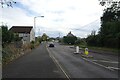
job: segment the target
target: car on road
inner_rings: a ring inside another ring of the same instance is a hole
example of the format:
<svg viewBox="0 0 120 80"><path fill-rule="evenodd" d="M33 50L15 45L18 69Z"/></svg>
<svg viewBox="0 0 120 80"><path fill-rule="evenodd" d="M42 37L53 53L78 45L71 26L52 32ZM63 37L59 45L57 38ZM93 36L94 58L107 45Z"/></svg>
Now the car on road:
<svg viewBox="0 0 120 80"><path fill-rule="evenodd" d="M50 43L49 46L50 47L54 47L54 43Z"/></svg>

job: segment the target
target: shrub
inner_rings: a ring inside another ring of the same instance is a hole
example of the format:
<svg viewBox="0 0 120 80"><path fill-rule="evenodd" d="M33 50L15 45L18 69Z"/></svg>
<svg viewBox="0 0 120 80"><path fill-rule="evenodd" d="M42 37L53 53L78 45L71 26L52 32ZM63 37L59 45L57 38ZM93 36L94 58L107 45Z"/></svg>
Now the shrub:
<svg viewBox="0 0 120 80"><path fill-rule="evenodd" d="M30 46L31 49L35 48L35 45L34 47L35 43L34 41L31 41Z"/></svg>

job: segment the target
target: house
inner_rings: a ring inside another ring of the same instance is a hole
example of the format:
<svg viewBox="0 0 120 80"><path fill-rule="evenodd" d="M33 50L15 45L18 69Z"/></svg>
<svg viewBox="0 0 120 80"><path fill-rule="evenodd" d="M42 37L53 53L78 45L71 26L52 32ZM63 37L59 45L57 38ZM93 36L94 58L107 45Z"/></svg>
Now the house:
<svg viewBox="0 0 120 80"><path fill-rule="evenodd" d="M66 35L69 37L74 37L74 36L71 32L71 31Z"/></svg>
<svg viewBox="0 0 120 80"><path fill-rule="evenodd" d="M22 40L23 44L28 43L32 42L30 41L35 41L35 33L33 27L34 26L13 26L10 28L10 32L11 31L14 33L18 33L19 36Z"/></svg>

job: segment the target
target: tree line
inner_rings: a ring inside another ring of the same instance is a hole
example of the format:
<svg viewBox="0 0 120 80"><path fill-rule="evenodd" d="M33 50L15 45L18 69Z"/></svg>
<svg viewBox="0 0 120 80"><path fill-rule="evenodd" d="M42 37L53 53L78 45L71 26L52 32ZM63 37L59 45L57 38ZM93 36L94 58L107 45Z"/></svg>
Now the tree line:
<svg viewBox="0 0 120 80"><path fill-rule="evenodd" d="M95 31L92 31L92 32L86 39L88 45L91 46L96 46L105 47L116 48L120 48L120 6L117 2L113 2L110 7L109 7L105 9L102 17L101 18L101 26L99 31L98 34L95 34Z"/></svg>
<svg viewBox="0 0 120 80"><path fill-rule="evenodd" d="M102 17L100 18L101 20L101 26L98 33L96 35L96 31L93 30L90 35L86 36L88 37L83 39L78 39L74 36L72 37L64 36L63 38L63 42L69 44L69 43L76 44L80 44L80 43L84 44L88 46L104 47L113 48L120 48L120 2L119 0L117 1L104 0L100 0L100 4L103 6L104 6L108 5L107 6L104 10Z"/></svg>
<svg viewBox="0 0 120 80"><path fill-rule="evenodd" d="M18 34L17 33L15 34L12 32L8 30L8 26L6 25L2 25L0 26L1 28L2 40L2 44L3 48L6 44L12 43L10 42L20 41L22 39L20 39Z"/></svg>

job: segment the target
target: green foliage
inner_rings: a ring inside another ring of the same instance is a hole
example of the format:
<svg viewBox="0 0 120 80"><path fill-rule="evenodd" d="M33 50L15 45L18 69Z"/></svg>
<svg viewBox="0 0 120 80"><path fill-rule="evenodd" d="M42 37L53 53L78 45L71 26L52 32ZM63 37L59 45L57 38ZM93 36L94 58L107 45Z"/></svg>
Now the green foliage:
<svg viewBox="0 0 120 80"><path fill-rule="evenodd" d="M102 17L101 18L102 23L101 26L99 33L99 35L100 35L102 40L101 41L103 45L101 46L116 48L120 48L118 44L119 44L120 38L119 39L120 27L120 10L117 4L113 3L110 8L107 8L104 13Z"/></svg>
<svg viewBox="0 0 120 80"><path fill-rule="evenodd" d="M108 7L106 6L111 6L113 4L117 4L115 5L120 6L120 0L98 0L100 1L100 5L103 6Z"/></svg>
<svg viewBox="0 0 120 80"><path fill-rule="evenodd" d="M0 26L0 45L2 42L2 30ZM0 48L1 50L1 46Z"/></svg>
<svg viewBox="0 0 120 80"><path fill-rule="evenodd" d="M31 49L34 49L35 47L34 43L35 45L35 42L33 41L31 41L30 46Z"/></svg>
<svg viewBox="0 0 120 80"><path fill-rule="evenodd" d="M42 42L42 38L39 36L38 38L37 36L37 40L40 44Z"/></svg>
<svg viewBox="0 0 120 80"><path fill-rule="evenodd" d="M44 33L42 36L42 41L47 41L48 40L48 36Z"/></svg>
<svg viewBox="0 0 120 80"><path fill-rule="evenodd" d="M75 46L76 44L77 46L81 44L81 40L79 39L78 38L75 42Z"/></svg>
<svg viewBox="0 0 120 80"><path fill-rule="evenodd" d="M7 26L1 26L2 30L2 46L3 46L7 43L9 43L13 41L14 37L13 33L9 31Z"/></svg>
<svg viewBox="0 0 120 80"><path fill-rule="evenodd" d="M21 48L17 48L13 45L15 44L10 44L6 46L2 49L2 64L4 65L10 62L20 56Z"/></svg>
<svg viewBox="0 0 120 80"><path fill-rule="evenodd" d="M49 38L48 41L55 41L57 39L55 38L51 37L53 38Z"/></svg>
<svg viewBox="0 0 120 80"><path fill-rule="evenodd" d="M92 46L101 46L102 44L100 42L101 39L99 35L90 35L86 38L87 44L87 45Z"/></svg>
<svg viewBox="0 0 120 80"><path fill-rule="evenodd" d="M59 43L63 43L63 38L59 38L58 41Z"/></svg>
<svg viewBox="0 0 120 80"><path fill-rule="evenodd" d="M120 11L119 7L116 3L112 3L111 6L104 10L104 13L102 17L101 18L101 26L100 30L97 35L90 35L86 38L87 42L88 45L91 46L99 46L103 47L116 48L120 48L120 44L119 46L120 42Z"/></svg>
<svg viewBox="0 0 120 80"><path fill-rule="evenodd" d="M20 41L22 39L20 39L18 34L16 33L12 33L14 32L9 31L7 26L2 25L1 27L2 31L2 44L3 48L5 45L15 41Z"/></svg>
<svg viewBox="0 0 120 80"><path fill-rule="evenodd" d="M31 44L34 44L36 42L32 41L31 40Z"/></svg>
<svg viewBox="0 0 120 80"><path fill-rule="evenodd" d="M2 30L0 25L0 36L2 36Z"/></svg>
<svg viewBox="0 0 120 80"><path fill-rule="evenodd" d="M14 41L20 41L22 39L20 38L18 33L14 33Z"/></svg>
<svg viewBox="0 0 120 80"><path fill-rule="evenodd" d="M101 18L102 24L109 21L109 22L116 21L120 21L120 8L119 10L120 6L119 7L115 4L112 4L110 8L109 6L108 8L104 10L103 16Z"/></svg>
<svg viewBox="0 0 120 80"><path fill-rule="evenodd" d="M79 47L85 48L87 45L85 38L81 38L83 39L78 39L75 41L75 45L77 46L81 46Z"/></svg>
<svg viewBox="0 0 120 80"><path fill-rule="evenodd" d="M64 36L63 38L63 42L68 44L72 44L72 45L76 43L74 42L78 39L77 38L76 36Z"/></svg>
<svg viewBox="0 0 120 80"><path fill-rule="evenodd" d="M12 5L17 3L13 0L1 0L0 4L3 9L5 7L3 6L12 7L14 6Z"/></svg>

